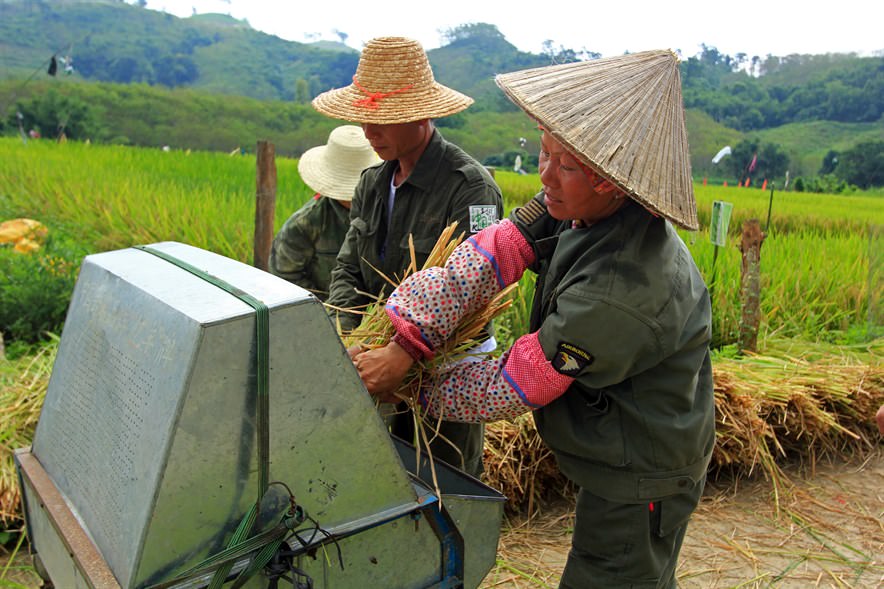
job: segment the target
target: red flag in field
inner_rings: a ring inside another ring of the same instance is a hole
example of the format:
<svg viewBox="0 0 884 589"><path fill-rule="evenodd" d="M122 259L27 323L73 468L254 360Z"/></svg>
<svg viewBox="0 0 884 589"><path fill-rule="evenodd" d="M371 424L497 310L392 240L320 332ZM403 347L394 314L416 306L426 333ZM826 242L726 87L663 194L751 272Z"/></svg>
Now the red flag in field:
<svg viewBox="0 0 884 589"><path fill-rule="evenodd" d="M750 185L750 178L748 177L746 178L745 187L749 187Z"/></svg>
<svg viewBox="0 0 884 589"><path fill-rule="evenodd" d="M762 186L762 191L766 190L767 184L767 179L764 179Z"/></svg>
<svg viewBox="0 0 884 589"><path fill-rule="evenodd" d="M723 184L724 187L727 187L728 185L726 179Z"/></svg>

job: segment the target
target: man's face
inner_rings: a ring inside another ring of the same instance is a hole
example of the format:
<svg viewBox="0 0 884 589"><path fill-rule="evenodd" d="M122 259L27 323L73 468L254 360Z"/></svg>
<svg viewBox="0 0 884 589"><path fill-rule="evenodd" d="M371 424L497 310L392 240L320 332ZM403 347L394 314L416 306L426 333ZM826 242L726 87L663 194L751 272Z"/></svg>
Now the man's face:
<svg viewBox="0 0 884 589"><path fill-rule="evenodd" d="M539 171L545 197L545 203L551 216L559 220L578 219L590 224L606 218L622 206L625 199L614 197L620 194L617 190L602 192L598 187L600 179L587 169L563 146L551 136L544 132L541 138L541 148L539 158Z"/></svg>
<svg viewBox="0 0 884 589"><path fill-rule="evenodd" d="M370 143L373 149L382 160L389 161L407 158L423 145L428 127L428 121L416 121L407 123L385 125L365 123L361 125L366 138Z"/></svg>

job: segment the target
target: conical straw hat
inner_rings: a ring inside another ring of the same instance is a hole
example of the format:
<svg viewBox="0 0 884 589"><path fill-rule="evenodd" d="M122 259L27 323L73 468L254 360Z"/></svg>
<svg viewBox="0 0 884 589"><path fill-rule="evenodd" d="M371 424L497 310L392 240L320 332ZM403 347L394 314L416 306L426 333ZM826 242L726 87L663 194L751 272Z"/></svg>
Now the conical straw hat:
<svg viewBox="0 0 884 589"><path fill-rule="evenodd" d="M496 82L510 99L541 124L543 128L581 160L651 211L688 230L698 229L677 56L669 50L658 50L581 62L530 69L496 76Z"/></svg>
<svg viewBox="0 0 884 589"><path fill-rule="evenodd" d="M381 161L365 137L361 128L351 125L343 125L334 129L330 134L326 145L314 147L303 153L299 160L298 169L303 181L312 189L322 195L339 200L348 201L352 199L362 171L366 168Z"/></svg>
<svg viewBox="0 0 884 589"><path fill-rule="evenodd" d="M325 115L355 123L394 124L444 117L462 111L473 103L473 99L436 82L425 51L418 41L401 37L381 37L369 41L363 49L352 84L346 87L328 91L317 96L312 102L315 109Z"/></svg>

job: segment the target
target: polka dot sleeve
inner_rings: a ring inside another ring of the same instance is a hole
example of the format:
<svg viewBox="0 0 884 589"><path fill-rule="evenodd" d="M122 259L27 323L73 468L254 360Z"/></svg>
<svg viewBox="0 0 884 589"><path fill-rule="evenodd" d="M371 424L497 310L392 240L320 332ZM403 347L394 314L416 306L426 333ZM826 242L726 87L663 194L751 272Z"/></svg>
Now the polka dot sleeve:
<svg viewBox="0 0 884 589"><path fill-rule="evenodd" d="M430 268L411 275L391 294L386 305L386 311L398 334L393 338L417 360L432 358L434 350L452 335L463 318L488 304L502 288L520 279L524 271L534 260L533 250L512 222L504 220L485 229L458 246L451 255L443 268Z"/></svg>
<svg viewBox="0 0 884 589"><path fill-rule="evenodd" d="M471 422L481 422L512 418L527 411L539 408L553 401L566 391L574 379L557 372L546 358L538 340L537 333L532 333L518 339L512 347L499 358L458 363L437 374L436 379L422 388L420 401L431 415L450 421Z"/></svg>

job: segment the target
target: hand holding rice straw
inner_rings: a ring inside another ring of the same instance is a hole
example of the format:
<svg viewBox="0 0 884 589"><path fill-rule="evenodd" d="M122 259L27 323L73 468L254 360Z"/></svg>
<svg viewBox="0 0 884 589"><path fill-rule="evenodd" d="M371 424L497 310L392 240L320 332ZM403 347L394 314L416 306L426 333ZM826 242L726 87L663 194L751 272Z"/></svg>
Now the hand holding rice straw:
<svg viewBox="0 0 884 589"><path fill-rule="evenodd" d="M408 364L405 376L399 383L398 374L393 378L399 386L378 395L381 401L390 402L405 400L410 403L419 389L427 384L438 371L453 364L475 356L475 349L480 343L486 325L512 304L511 294L518 285L514 284L503 290L485 307L465 317L446 343L437 350L432 360ZM396 333L384 309L385 298L383 294L363 312L363 318L358 328L341 336L355 362L359 362L360 354L366 351L384 348ZM463 239L464 233L454 236L457 222L448 226L442 233L421 269L442 266ZM386 280L395 287L416 270L417 266L413 244L410 240L410 252L411 262L404 275L396 282L385 276Z"/></svg>

